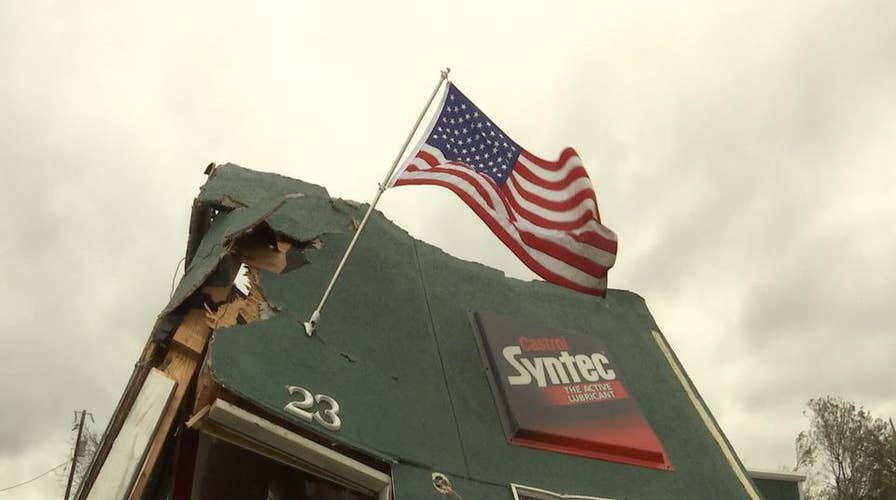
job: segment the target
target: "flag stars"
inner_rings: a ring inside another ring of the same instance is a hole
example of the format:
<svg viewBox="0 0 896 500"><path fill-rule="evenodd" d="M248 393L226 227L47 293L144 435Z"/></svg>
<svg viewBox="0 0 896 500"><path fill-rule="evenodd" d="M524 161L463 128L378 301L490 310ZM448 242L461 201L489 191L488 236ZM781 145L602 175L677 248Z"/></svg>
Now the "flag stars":
<svg viewBox="0 0 896 500"><path fill-rule="evenodd" d="M460 165L464 165L479 173L490 177L499 185L503 184L513 169L514 159L520 153L513 141L508 137L477 108L457 91L453 89L448 95L427 142L430 146L440 149L448 162L455 162Z"/></svg>

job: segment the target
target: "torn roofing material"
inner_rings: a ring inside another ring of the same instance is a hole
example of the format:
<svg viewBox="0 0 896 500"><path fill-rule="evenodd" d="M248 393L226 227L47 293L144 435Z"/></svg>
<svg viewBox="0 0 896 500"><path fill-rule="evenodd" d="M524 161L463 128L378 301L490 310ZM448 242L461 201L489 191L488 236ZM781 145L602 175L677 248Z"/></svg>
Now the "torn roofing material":
<svg viewBox="0 0 896 500"><path fill-rule="evenodd" d="M285 195L293 193L301 193L309 197L330 198L326 189L317 185L271 173L263 173L247 169L229 163L214 168L210 174L209 180L201 188L198 200L202 202L231 209L253 205L266 198Z"/></svg>
<svg viewBox="0 0 896 500"><path fill-rule="evenodd" d="M179 321L179 308L189 299L208 302L206 298L196 297L197 291L214 280L220 263L231 254L235 240L252 232L269 231L296 245L295 251L285 253L290 262L285 268L297 267L304 261L300 251L301 246L314 244L321 235L344 232L351 229L353 222L360 216L357 207L341 200L332 200L322 187L277 175L254 172L232 164L226 164L212 170L209 181L202 187L197 203L210 207L215 214L187 264L184 274L168 303L159 315L151 337L155 341L165 340ZM276 246L276 237L271 237L269 242Z"/></svg>
<svg viewBox="0 0 896 500"><path fill-rule="evenodd" d="M229 212L222 212L218 214L201 241L195 255L186 268L184 275L166 307L162 311L161 316L169 314L188 297L200 288L204 284L223 258L229 253L229 246L237 237L251 231L284 204L287 198L281 194L262 201L250 207L235 209Z"/></svg>
<svg viewBox="0 0 896 500"><path fill-rule="evenodd" d="M437 470L461 479L483 498L505 499L508 489L494 486L516 482L556 491L622 498L750 498L753 494L737 476L738 463L731 464L699 415L652 335L657 328L643 300L631 292L612 290L602 300L539 281L524 282L479 264L460 260L417 240L375 211L329 301L317 336L306 338L301 323L313 309L350 239L364 207L330 198L323 188L273 174L258 173L228 164L216 169L198 198L220 211L209 226L182 281L159 321L173 314L211 277L222 259L234 255L244 239L271 232L274 242L259 238L256 243L277 250L285 241L299 251L305 265L272 272L258 265L256 286L271 311L270 318L215 331L208 358L211 376L220 385L266 412L331 442L394 463L396 500L424 497L426 471ZM668 452L676 471L668 472L513 446L507 444L467 315L472 310L486 310L568 330L599 336L623 367L630 389ZM291 397L283 388L295 384L338 399L344 426L335 432L297 419L283 409ZM294 192L305 196L283 198Z"/></svg>

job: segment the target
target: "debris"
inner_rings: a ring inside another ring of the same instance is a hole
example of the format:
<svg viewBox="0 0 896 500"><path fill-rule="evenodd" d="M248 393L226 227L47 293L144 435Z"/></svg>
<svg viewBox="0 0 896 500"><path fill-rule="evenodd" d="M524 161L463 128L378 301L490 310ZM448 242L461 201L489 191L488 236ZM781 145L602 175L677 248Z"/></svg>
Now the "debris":
<svg viewBox="0 0 896 500"><path fill-rule="evenodd" d="M308 262L300 248L291 242L275 237L273 243L264 235L257 232L248 233L233 244L232 249L239 259L248 266L281 274L297 269Z"/></svg>
<svg viewBox="0 0 896 500"><path fill-rule="evenodd" d="M213 309L206 304L205 308L207 325L213 330L240 324L250 323L261 319L263 306L266 302L258 285L258 275L255 269L248 267L247 274L249 286L249 291L247 295L239 294L233 299Z"/></svg>

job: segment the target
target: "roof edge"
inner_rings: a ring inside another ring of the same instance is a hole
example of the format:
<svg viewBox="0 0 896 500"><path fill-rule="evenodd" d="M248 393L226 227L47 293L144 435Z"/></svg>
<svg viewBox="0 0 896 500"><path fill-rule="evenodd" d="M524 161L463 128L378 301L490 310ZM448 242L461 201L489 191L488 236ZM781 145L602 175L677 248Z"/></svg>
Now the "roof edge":
<svg viewBox="0 0 896 500"><path fill-rule="evenodd" d="M758 479L773 480L797 482L802 482L807 479L807 475L802 473L796 472L773 471L758 469L748 469L747 471L751 478Z"/></svg>

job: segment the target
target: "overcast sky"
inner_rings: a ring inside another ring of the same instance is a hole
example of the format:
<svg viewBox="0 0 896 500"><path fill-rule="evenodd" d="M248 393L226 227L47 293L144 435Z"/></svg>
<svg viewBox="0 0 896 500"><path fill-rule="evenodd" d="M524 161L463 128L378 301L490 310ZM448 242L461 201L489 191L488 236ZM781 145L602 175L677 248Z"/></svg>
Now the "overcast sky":
<svg viewBox="0 0 896 500"><path fill-rule="evenodd" d="M583 158L597 190L603 221L620 235L620 252L609 285L641 293L740 456L749 467L771 469L793 465L793 437L808 424L801 411L810 397L834 393L864 405L880 416L896 416L893 375L896 334L890 320L896 301L896 152L896 2L811 2L811 7L770 2L722 6L717 1L637 5L589 2L432 2L323 2L166 4L0 1L0 167L6 188L0 200L0 254L5 270L0 285L0 488L29 478L67 459L73 410L87 408L103 429L160 309L167 301L176 264L184 254L190 206L210 161L281 173L326 186L332 195L368 202L444 66L452 67L452 80L515 140L541 157L555 157L564 146L574 146ZM387 191L380 208L411 234L462 258L480 261L520 278L534 278L451 192L434 187L405 187ZM53 474L0 498L53 499L61 496L62 478Z"/></svg>

